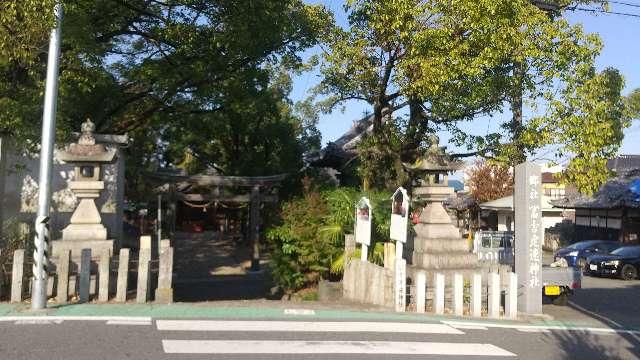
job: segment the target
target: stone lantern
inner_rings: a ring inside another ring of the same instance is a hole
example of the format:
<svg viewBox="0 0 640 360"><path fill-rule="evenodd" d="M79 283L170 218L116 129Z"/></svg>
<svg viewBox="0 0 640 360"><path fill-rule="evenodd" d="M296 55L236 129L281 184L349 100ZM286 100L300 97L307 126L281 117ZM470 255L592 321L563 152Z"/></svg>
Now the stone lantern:
<svg viewBox="0 0 640 360"><path fill-rule="evenodd" d="M477 257L469 251L468 241L460 237L460 232L453 224L450 216L444 208L442 203L454 193L454 189L448 186L448 174L462 168L463 163L445 153L445 148L438 146L438 137L432 137L431 146L420 159L413 164L404 164L405 168L417 179L414 184L413 193L414 200L425 205L419 217L418 223L414 226L415 234L413 245L412 263L416 268L438 270L457 270L474 268L478 266Z"/></svg>
<svg viewBox="0 0 640 360"><path fill-rule="evenodd" d="M79 256L81 250L86 248L91 249L93 253L100 253L108 250L111 255L113 251L113 240L107 240L107 229L102 223L101 215L95 203L95 199L99 198L104 186L102 179L103 165L114 162L116 155L116 149L108 149L102 144L97 144L94 137L95 125L89 119L81 125L81 135L77 143L72 144L64 151L60 152L59 159L69 164L73 164L75 168L73 180L69 182L69 187L78 199L78 204L70 219L70 223L62 232L62 241L53 242L55 254L57 249L62 250L71 250L74 256Z"/></svg>

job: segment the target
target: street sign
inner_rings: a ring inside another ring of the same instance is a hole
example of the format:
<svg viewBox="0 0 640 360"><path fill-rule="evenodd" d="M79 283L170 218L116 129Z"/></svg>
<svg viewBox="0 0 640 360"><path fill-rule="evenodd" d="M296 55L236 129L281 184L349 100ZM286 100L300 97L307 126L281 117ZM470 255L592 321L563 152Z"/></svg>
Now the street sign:
<svg viewBox="0 0 640 360"><path fill-rule="evenodd" d="M392 205L390 231L390 239L406 243L407 237L407 231L409 212L409 197L406 190L400 186L392 196Z"/></svg>

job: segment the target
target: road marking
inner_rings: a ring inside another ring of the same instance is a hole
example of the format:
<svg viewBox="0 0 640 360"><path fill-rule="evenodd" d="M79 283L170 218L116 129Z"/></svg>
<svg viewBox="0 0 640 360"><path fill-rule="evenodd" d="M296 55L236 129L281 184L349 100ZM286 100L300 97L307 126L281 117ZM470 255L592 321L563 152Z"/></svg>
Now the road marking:
<svg viewBox="0 0 640 360"><path fill-rule="evenodd" d="M261 332L265 331L298 332L372 332L387 333L454 334L464 334L463 332L448 325L429 323L404 323L382 322L324 322L272 321L227 321L205 320L156 320L157 330L182 331L250 331Z"/></svg>
<svg viewBox="0 0 640 360"><path fill-rule="evenodd" d="M114 316L48 316L8 316L4 317L0 316L0 322L15 322L19 321L23 322L32 321L48 321L52 322L61 321L109 321L120 321L143 322L141 321L152 322L151 317L136 317Z"/></svg>
<svg viewBox="0 0 640 360"><path fill-rule="evenodd" d="M491 344L471 343L408 342L366 341L251 341L195 340L162 340L164 353L193 354L385 354L408 355L427 355L490 356L494 357L501 356L515 356L517 355Z"/></svg>
<svg viewBox="0 0 640 360"><path fill-rule="evenodd" d="M55 324L59 324L63 322L62 320L58 320L38 319L22 319L14 322L15 325L40 325Z"/></svg>
<svg viewBox="0 0 640 360"><path fill-rule="evenodd" d="M551 331L547 329L541 328L517 328L516 330L521 332L530 333L550 333Z"/></svg>
<svg viewBox="0 0 640 360"><path fill-rule="evenodd" d="M285 315L315 315L315 311L312 309L285 309L284 312Z"/></svg>
<svg viewBox="0 0 640 360"><path fill-rule="evenodd" d="M451 326L457 329L476 330L488 330L488 328L484 326L474 325L453 325Z"/></svg>
<svg viewBox="0 0 640 360"><path fill-rule="evenodd" d="M152 325L152 321L151 320L145 321L147 320L110 320L105 323L108 325L122 325L143 326L148 326Z"/></svg>
<svg viewBox="0 0 640 360"><path fill-rule="evenodd" d="M560 331L575 331L596 333L605 334L619 334L640 335L640 330L614 329L610 328L592 327L567 326L561 325L532 325L510 324L475 322L442 321L440 321L444 324L454 327L462 325L483 326L490 328L497 328L514 329L518 330L523 329L530 329L547 330L551 331L555 330Z"/></svg>

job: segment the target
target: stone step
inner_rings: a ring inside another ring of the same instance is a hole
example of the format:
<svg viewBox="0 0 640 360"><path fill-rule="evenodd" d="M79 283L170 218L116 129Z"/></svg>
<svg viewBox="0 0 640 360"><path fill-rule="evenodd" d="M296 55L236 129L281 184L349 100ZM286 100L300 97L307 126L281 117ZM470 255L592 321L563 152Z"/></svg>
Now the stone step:
<svg viewBox="0 0 640 360"><path fill-rule="evenodd" d="M445 223L431 224L420 223L413 226L416 233L416 238L431 239L460 239L460 234L459 230L452 223L444 224Z"/></svg>
<svg viewBox="0 0 640 360"><path fill-rule="evenodd" d="M439 269L462 268L470 268L477 267L478 262L477 255L467 252L452 252L437 254L439 253L430 253L416 252L414 251L412 259L412 264L416 266L428 269Z"/></svg>
<svg viewBox="0 0 640 360"><path fill-rule="evenodd" d="M461 238L449 239L435 238L415 238L413 244L413 250L416 252L439 253L450 252L469 252L469 247L468 240Z"/></svg>

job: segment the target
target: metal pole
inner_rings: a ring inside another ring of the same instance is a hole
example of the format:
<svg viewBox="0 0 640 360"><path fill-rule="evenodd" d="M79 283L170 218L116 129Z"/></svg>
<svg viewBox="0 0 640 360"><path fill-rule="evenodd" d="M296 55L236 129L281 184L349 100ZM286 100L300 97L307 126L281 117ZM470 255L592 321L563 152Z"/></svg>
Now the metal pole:
<svg viewBox="0 0 640 360"><path fill-rule="evenodd" d="M160 245L162 238L162 195L158 195L157 204L158 208L157 209L157 222L156 220L157 226L158 246L158 256L160 253Z"/></svg>
<svg viewBox="0 0 640 360"><path fill-rule="evenodd" d="M47 300L47 275L46 268L48 264L47 254L49 243L49 216L51 183L55 134L56 107L58 87L58 74L61 38L61 26L63 14L62 4L57 3L54 8L54 12L56 19L56 26L51 32L50 36L44 106L43 113L42 136L40 159L39 180L38 209L35 226L36 232L33 271L32 310L45 309Z"/></svg>

